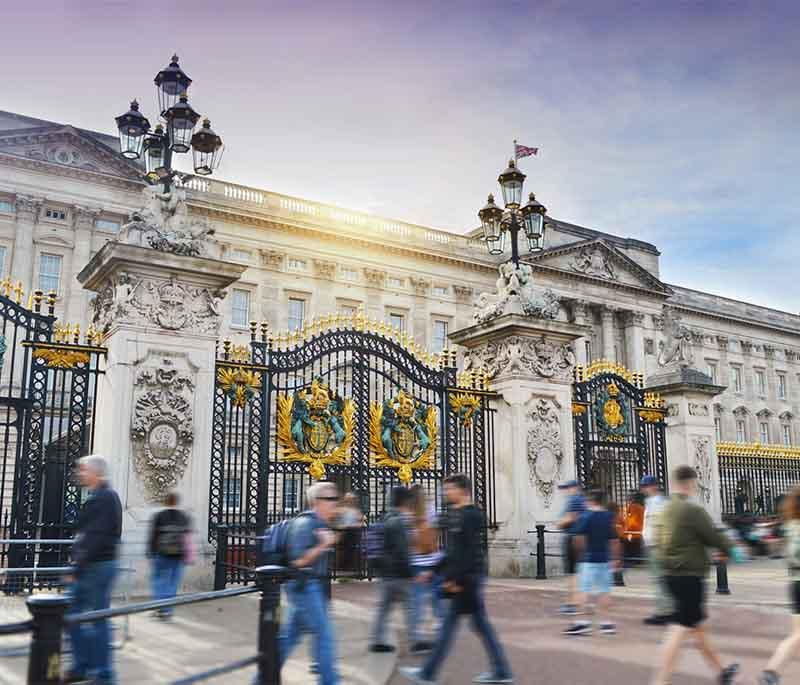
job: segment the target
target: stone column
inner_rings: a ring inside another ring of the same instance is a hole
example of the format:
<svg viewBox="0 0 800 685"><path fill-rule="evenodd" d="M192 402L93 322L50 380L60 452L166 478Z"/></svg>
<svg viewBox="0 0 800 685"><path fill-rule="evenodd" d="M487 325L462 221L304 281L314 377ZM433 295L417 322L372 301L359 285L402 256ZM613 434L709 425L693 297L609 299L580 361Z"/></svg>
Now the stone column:
<svg viewBox="0 0 800 685"><path fill-rule="evenodd" d="M688 464L697 470L700 489L699 499L716 521L721 521L721 495L714 423L713 397L724 391L724 386L715 385L708 375L687 367L680 367L660 374L651 378L646 390L660 393L667 405L666 427L666 440L667 462L670 477L674 468L683 464Z"/></svg>
<svg viewBox="0 0 800 685"><path fill-rule="evenodd" d="M366 314L368 318L380 321L384 321L383 299L382 294L386 278L386 271L378 269L365 268L364 273L367 285Z"/></svg>
<svg viewBox="0 0 800 685"><path fill-rule="evenodd" d="M419 277L411 277L410 280L415 295L413 309L411 313L413 320L413 328L410 332L413 336L415 342L423 349L429 349L428 338L428 329L430 325L430 320L427 296L431 288L431 284L430 280Z"/></svg>
<svg viewBox="0 0 800 685"><path fill-rule="evenodd" d="M616 361L614 342L614 330L615 308L608 306L603 306L601 310L602 334L603 358L612 361Z"/></svg>
<svg viewBox="0 0 800 685"><path fill-rule="evenodd" d="M14 248L10 277L14 282L21 281L26 292L35 289L33 281L34 253L34 236L35 228L38 222L44 199L21 195L16 196L16 225Z"/></svg>
<svg viewBox="0 0 800 685"><path fill-rule="evenodd" d="M583 327L590 328L589 309L589 303L584 300L572 300L572 319L575 324ZM577 364L585 366L592 360L587 358L587 354L586 345L587 337L582 337L574 340L574 347Z"/></svg>
<svg viewBox="0 0 800 685"><path fill-rule="evenodd" d="M78 206L73 206L74 226L74 246L72 254L72 268L68 278L70 278L69 289L70 294L65 316L65 320L75 322L83 326L86 319L85 303L86 299L86 294L77 280L77 273L87 265L91 252L92 234L96 218L99 214L99 208L90 208Z"/></svg>
<svg viewBox="0 0 800 685"><path fill-rule="evenodd" d="M630 370L641 373L645 373L645 362L643 333L644 313L633 311L626 311L624 320L625 326L625 335L627 358L627 366Z"/></svg>
<svg viewBox="0 0 800 685"><path fill-rule="evenodd" d="M137 585L146 579L144 548L149 522L155 505L168 491L177 490L192 516L203 551L207 552L207 523L216 342L219 330L222 291L240 278L246 266L203 257L190 257L115 241L107 243L77 276L85 288L98 293L93 312L95 325L104 332L107 349L106 372L99 380L94 451L107 455L111 461L111 482L119 492L123 507L123 548L130 563L137 567ZM211 572L207 564L197 564L190 572L189 584L198 587L210 586Z"/></svg>
<svg viewBox="0 0 800 685"><path fill-rule="evenodd" d="M315 277L323 282L316 288L315 297L315 316L322 316L336 312L337 308L336 304L335 291L333 284L336 273L336 262L319 259L314 259L313 262ZM306 318L311 319L310 313L308 313Z"/></svg>
<svg viewBox="0 0 800 685"><path fill-rule="evenodd" d="M489 374L492 389L499 395L493 404L497 411L494 428L495 450L495 498L499 528L490 537L490 561L492 574L507 576L530 576L535 574L535 536L528 533L537 523L552 524L557 518L562 503L556 491L558 481L575 477L574 445L572 423L572 384L575 360L571 344L589 331L573 323L541 319L510 313L453 333L449 339L466 348L464 365L468 368L484 368Z"/></svg>

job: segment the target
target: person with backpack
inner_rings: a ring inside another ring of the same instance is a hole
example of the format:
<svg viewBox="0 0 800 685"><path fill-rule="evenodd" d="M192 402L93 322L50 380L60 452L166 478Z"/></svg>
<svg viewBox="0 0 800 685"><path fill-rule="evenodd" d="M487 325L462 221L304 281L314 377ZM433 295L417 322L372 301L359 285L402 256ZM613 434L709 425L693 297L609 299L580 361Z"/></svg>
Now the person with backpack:
<svg viewBox="0 0 800 685"><path fill-rule="evenodd" d="M149 536L148 555L152 559L151 581L153 600L171 599L176 596L189 553L191 523L188 515L178 508L179 498L177 493L171 492L164 499L164 508L153 517ZM172 606L156 610L156 617L169 620L172 614Z"/></svg>
<svg viewBox="0 0 800 685"><path fill-rule="evenodd" d="M337 516L339 497L336 484L328 482L317 482L309 487L306 493L308 509L292 520L276 524L268 531L264 545L264 563L289 566L294 575L284 586L288 602L286 620L282 622L279 638L280 660L281 668L305 633L310 633L314 641L313 653L317 666L319 685L337 685L340 681L336 665L337 656L334 632L325 589L325 582L328 578L330 553L335 547L338 538L331 528Z"/></svg>
<svg viewBox="0 0 800 685"><path fill-rule="evenodd" d="M783 533L786 540L786 554L791 578L790 591L793 625L791 634L779 644L777 648L759 679L759 685L778 685L781 681L780 672L789 661L800 654L800 487L796 487L781 501L785 524Z"/></svg>
<svg viewBox="0 0 800 685"><path fill-rule="evenodd" d="M433 651L422 667L402 667L398 670L405 677L418 685L434 685L436 676L450 650L461 615L470 615L473 629L480 637L490 659L492 671L475 676L472 683L514 683L509 663L495 632L489 621L483 595L486 572L485 543L486 529L484 515L472 502L470 478L463 474L455 474L447 477L444 482L445 496L451 508L447 524L447 544L445 556L442 563L443 587L451 600Z"/></svg>
<svg viewBox="0 0 800 685"><path fill-rule="evenodd" d="M386 642L386 629L391 611L396 601L402 601L405 605L409 647L411 654L418 654L431 650L432 644L419 640L419 624L413 586L413 572L411 564L411 549L414 532L413 496L407 488L401 486L393 489L391 495L391 509L384 518L383 533L383 555L380 565L381 581L379 607L372 633L372 638L369 648L371 652L382 653L395 652L395 647Z"/></svg>

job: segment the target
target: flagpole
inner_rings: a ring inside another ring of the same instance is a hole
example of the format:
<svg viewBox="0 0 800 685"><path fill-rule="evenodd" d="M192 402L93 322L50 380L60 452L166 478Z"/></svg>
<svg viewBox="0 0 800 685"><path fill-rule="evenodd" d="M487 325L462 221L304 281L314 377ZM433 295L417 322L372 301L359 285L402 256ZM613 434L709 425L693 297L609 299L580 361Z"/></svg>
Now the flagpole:
<svg viewBox="0 0 800 685"><path fill-rule="evenodd" d="M516 163L517 160L518 162L517 153L517 141L515 138L513 141L513 157Z"/></svg>

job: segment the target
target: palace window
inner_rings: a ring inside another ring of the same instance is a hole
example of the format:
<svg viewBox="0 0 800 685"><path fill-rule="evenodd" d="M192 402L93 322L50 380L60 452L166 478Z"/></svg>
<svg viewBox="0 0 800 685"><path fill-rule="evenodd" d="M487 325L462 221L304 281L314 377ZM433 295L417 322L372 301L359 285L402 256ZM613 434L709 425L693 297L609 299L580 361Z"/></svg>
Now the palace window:
<svg viewBox="0 0 800 685"><path fill-rule="evenodd" d="M449 293L449 290L447 286L437 285L433 285L433 295L446 297Z"/></svg>
<svg viewBox="0 0 800 685"><path fill-rule="evenodd" d="M731 378L731 385L734 391L738 393L742 391L742 376L741 367L736 366L732 366L730 370Z"/></svg>
<svg viewBox="0 0 800 685"><path fill-rule="evenodd" d="M778 398L783 400L787 398L787 394L786 373L777 373L778 391Z"/></svg>
<svg viewBox="0 0 800 685"><path fill-rule="evenodd" d="M755 374L757 391L759 395L766 395L766 381L765 372L762 370L756 370Z"/></svg>
<svg viewBox="0 0 800 685"><path fill-rule="evenodd" d="M244 262L250 262L252 258L252 254L250 251L237 248L234 248L231 252L231 257L232 259Z"/></svg>
<svg viewBox="0 0 800 685"><path fill-rule="evenodd" d="M782 434L783 444L786 446L792 446L792 441L791 426L788 424L784 424L782 427Z"/></svg>
<svg viewBox="0 0 800 685"><path fill-rule="evenodd" d="M403 314L391 312L389 314L389 323L393 329L396 329L402 332L406 331L405 330L405 318Z"/></svg>
<svg viewBox="0 0 800 685"><path fill-rule="evenodd" d="M743 420L736 420L736 438L737 442L743 443L747 441L746 422Z"/></svg>
<svg viewBox="0 0 800 685"><path fill-rule="evenodd" d="M0 200L0 212L9 213L14 213L14 206L11 202L4 200Z"/></svg>
<svg viewBox="0 0 800 685"><path fill-rule="evenodd" d="M293 331L301 329L304 323L305 317L305 300L298 298L289 298L288 303L288 327L290 331Z"/></svg>
<svg viewBox="0 0 800 685"><path fill-rule="evenodd" d="M761 444L769 444L769 427L767 422L760 422L759 427L759 437Z"/></svg>
<svg viewBox="0 0 800 685"><path fill-rule="evenodd" d="M0 279L5 275L5 267L7 252L7 248L4 246L0 246Z"/></svg>
<svg viewBox="0 0 800 685"><path fill-rule="evenodd" d="M715 417L714 419L715 433L717 442L722 442L722 425L720 417Z"/></svg>
<svg viewBox="0 0 800 685"><path fill-rule="evenodd" d="M226 511L234 511L240 508L242 493L242 486L241 477L234 475L228 475L223 480L223 499Z"/></svg>
<svg viewBox="0 0 800 685"><path fill-rule="evenodd" d="M250 292L246 290L234 289L232 295L232 326L240 328L248 328L250 317Z"/></svg>
<svg viewBox="0 0 800 685"><path fill-rule="evenodd" d="M95 222L95 226L97 229L104 230L110 232L117 233L120 228L120 222L108 219L98 218Z"/></svg>
<svg viewBox="0 0 800 685"><path fill-rule="evenodd" d="M436 319L433 323L433 352L437 354L441 353L445 349L447 348L448 340L448 321Z"/></svg>
<svg viewBox="0 0 800 685"><path fill-rule="evenodd" d="M59 292L62 260L62 256L43 253L40 256L39 283L39 289L46 294L52 291Z"/></svg>
<svg viewBox="0 0 800 685"><path fill-rule="evenodd" d="M717 366L716 362L708 361L706 363L706 373L711 379L713 383L717 383Z"/></svg>
<svg viewBox="0 0 800 685"><path fill-rule="evenodd" d="M401 289L405 287L405 280L394 276L389 276L386 280L386 284L389 289L393 288L397 289Z"/></svg>
<svg viewBox="0 0 800 685"><path fill-rule="evenodd" d="M61 221L66 221L66 213L64 210L60 210L51 208L46 208L45 213L45 217L52 220Z"/></svg>
<svg viewBox="0 0 800 685"><path fill-rule="evenodd" d="M291 271L306 271L307 267L307 264L305 260L296 258L291 258L291 257L287 259L287 269Z"/></svg>
<svg viewBox="0 0 800 685"><path fill-rule="evenodd" d="M359 274L358 270L353 268L343 267L341 270L341 275L342 279L347 281L354 282L359 280Z"/></svg>
<svg viewBox="0 0 800 685"><path fill-rule="evenodd" d="M592 362L592 340L587 338L585 341L585 351L587 364Z"/></svg>

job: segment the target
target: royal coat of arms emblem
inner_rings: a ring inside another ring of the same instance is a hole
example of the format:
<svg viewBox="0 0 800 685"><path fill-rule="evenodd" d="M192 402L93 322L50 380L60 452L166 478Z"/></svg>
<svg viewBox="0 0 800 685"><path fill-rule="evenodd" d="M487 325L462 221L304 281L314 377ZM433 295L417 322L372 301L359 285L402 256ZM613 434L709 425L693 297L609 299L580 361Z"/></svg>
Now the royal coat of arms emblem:
<svg viewBox="0 0 800 685"><path fill-rule="evenodd" d="M625 399L621 396L619 386L612 380L606 387L601 389L598 393L594 409L595 418L599 433L607 440L615 442L622 442L629 431L628 405Z"/></svg>
<svg viewBox="0 0 800 685"><path fill-rule="evenodd" d="M419 469L428 469L434 467L438 425L435 407L422 403L402 390L396 396L381 403L373 403L370 412L370 444L374 466L397 468L399 480L408 484L413 478L413 471Z"/></svg>
<svg viewBox="0 0 800 685"><path fill-rule="evenodd" d="M310 464L307 471L316 481L326 476L325 465L348 464L351 458L355 407L351 399L344 399L317 378L309 387L296 392L293 396L278 396L278 442L283 451L281 461L298 461Z"/></svg>

